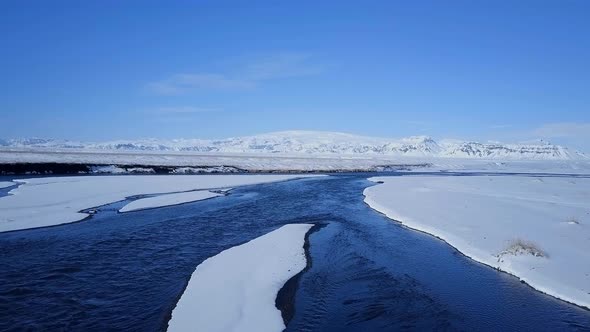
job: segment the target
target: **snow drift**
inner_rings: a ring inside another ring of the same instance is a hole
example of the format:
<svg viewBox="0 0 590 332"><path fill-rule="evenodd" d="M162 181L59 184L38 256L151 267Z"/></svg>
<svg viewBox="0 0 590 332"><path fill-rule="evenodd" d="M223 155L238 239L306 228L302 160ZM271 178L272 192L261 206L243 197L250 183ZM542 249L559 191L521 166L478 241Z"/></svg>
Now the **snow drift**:
<svg viewBox="0 0 590 332"><path fill-rule="evenodd" d="M306 265L304 246L305 235L313 225L309 224L288 224L276 230L242 245L231 248L204 261L195 270L186 289L172 313L168 331L203 331L216 332L243 331L278 332L285 328L280 312L275 306L275 300L278 292L289 279L304 269Z"/></svg>

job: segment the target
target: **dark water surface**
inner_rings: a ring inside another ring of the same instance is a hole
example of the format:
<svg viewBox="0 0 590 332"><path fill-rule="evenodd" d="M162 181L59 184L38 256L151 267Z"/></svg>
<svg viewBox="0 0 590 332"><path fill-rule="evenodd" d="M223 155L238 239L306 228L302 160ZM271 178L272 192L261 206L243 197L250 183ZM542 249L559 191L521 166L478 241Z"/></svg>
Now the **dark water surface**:
<svg viewBox="0 0 590 332"><path fill-rule="evenodd" d="M98 214L86 221L54 227L0 234L0 330L74 330L83 331L132 330L151 331L165 329L171 312L196 266L210 256L264 234L288 223L322 223L328 225L310 236L311 268L301 275L296 295L294 316L288 326L288 331L387 331L403 329L472 330L506 331L511 330L590 330L590 312L539 293L510 276L469 260L446 244L428 235L407 229L375 212L363 203L362 189L372 184L362 175L346 175L237 188L230 196L178 206L121 214L115 211L125 203L117 203L101 208Z"/></svg>

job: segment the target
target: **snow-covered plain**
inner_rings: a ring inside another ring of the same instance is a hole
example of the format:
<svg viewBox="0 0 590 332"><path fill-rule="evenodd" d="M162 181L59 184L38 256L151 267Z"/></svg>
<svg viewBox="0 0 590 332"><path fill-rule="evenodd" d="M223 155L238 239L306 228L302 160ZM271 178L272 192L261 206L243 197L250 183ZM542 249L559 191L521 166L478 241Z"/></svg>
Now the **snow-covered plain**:
<svg viewBox="0 0 590 332"><path fill-rule="evenodd" d="M0 181L0 188L4 188L12 186L16 184L17 183L11 182Z"/></svg>
<svg viewBox="0 0 590 332"><path fill-rule="evenodd" d="M161 207L175 205L207 199L223 195L221 194L209 191L201 190L203 191L194 191L159 195L152 197L138 199L129 203L120 209L119 212L129 212L139 210Z"/></svg>
<svg viewBox="0 0 590 332"><path fill-rule="evenodd" d="M305 235L313 225L307 224L288 224L272 232L241 245L226 250L206 260L198 266L192 276L186 289L173 312L167 331L206 331L210 332L249 331L282 331L285 327L280 311L275 307L275 300L278 292L289 279L304 269L306 265L304 246Z"/></svg>
<svg viewBox="0 0 590 332"><path fill-rule="evenodd" d="M377 155L348 155L262 154L171 152L159 152L149 151L139 152L121 151L107 152L103 151L41 150L0 150L0 164L21 163L63 163L97 165L142 165L144 170L152 166L163 166L178 167L177 173L188 172L192 169L208 172L212 168L221 172L235 172L236 168L248 171L257 171L266 172L271 171L296 172L319 171L323 172L344 171L380 171L385 166L392 166L404 169L413 169L419 171L481 171L504 172L540 172L590 174L590 160L515 160L458 158L416 157ZM121 167L101 167L94 169L106 172L123 173Z"/></svg>
<svg viewBox="0 0 590 332"><path fill-rule="evenodd" d="M367 188L364 192L366 204L411 228L423 231L441 238L466 255L480 262L513 274L540 291L573 303L590 308L590 177L543 177L504 175L492 176L433 176L413 175L401 177L374 177L369 180L383 183Z"/></svg>
<svg viewBox="0 0 590 332"><path fill-rule="evenodd" d="M39 227L50 226L82 220L89 215L80 211L122 200L130 196L223 188L287 180L307 176L305 175L217 175L213 176L191 175L162 176L154 175L124 176L89 176L33 178L14 181L22 184L17 188L10 191L8 196L0 197L0 231L8 231Z"/></svg>

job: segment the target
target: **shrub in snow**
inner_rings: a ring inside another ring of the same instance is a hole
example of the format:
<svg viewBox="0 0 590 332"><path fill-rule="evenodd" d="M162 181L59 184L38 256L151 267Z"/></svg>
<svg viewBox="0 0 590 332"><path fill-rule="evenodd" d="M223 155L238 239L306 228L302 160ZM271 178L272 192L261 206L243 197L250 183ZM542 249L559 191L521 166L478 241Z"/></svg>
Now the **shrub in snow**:
<svg viewBox="0 0 590 332"><path fill-rule="evenodd" d="M511 241L505 250L504 250L497 255L499 263L504 255L512 255L516 256L521 255L532 255L536 257L548 257L548 254L537 246L535 243L518 238Z"/></svg>
<svg viewBox="0 0 590 332"><path fill-rule="evenodd" d="M577 218L573 217L572 217L568 219L567 218L566 223L570 224L574 224L576 225L580 224L579 220Z"/></svg>

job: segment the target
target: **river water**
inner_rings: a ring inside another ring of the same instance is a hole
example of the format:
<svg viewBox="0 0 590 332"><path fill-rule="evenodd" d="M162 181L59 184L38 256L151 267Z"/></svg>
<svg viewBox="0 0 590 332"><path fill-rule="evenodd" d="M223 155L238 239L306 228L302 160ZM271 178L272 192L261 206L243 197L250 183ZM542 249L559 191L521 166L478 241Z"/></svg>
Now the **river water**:
<svg viewBox="0 0 590 332"><path fill-rule="evenodd" d="M429 235L408 229L372 210L363 201L362 190L373 184L365 179L369 175L357 174L298 180L238 188L226 197L164 208L120 214L115 211L126 203L121 202L102 207L96 215L82 222L53 227L0 234L0 330L79 330L90 331L123 330L156 331L165 329L171 312L196 266L206 259L226 249L257 237L288 223L316 223L326 225L309 236L310 267L299 278L291 320L287 326L287 331L387 331L403 329L474 330L506 331L511 330L590 330L590 312L535 291L515 278L470 260L443 242Z"/></svg>

